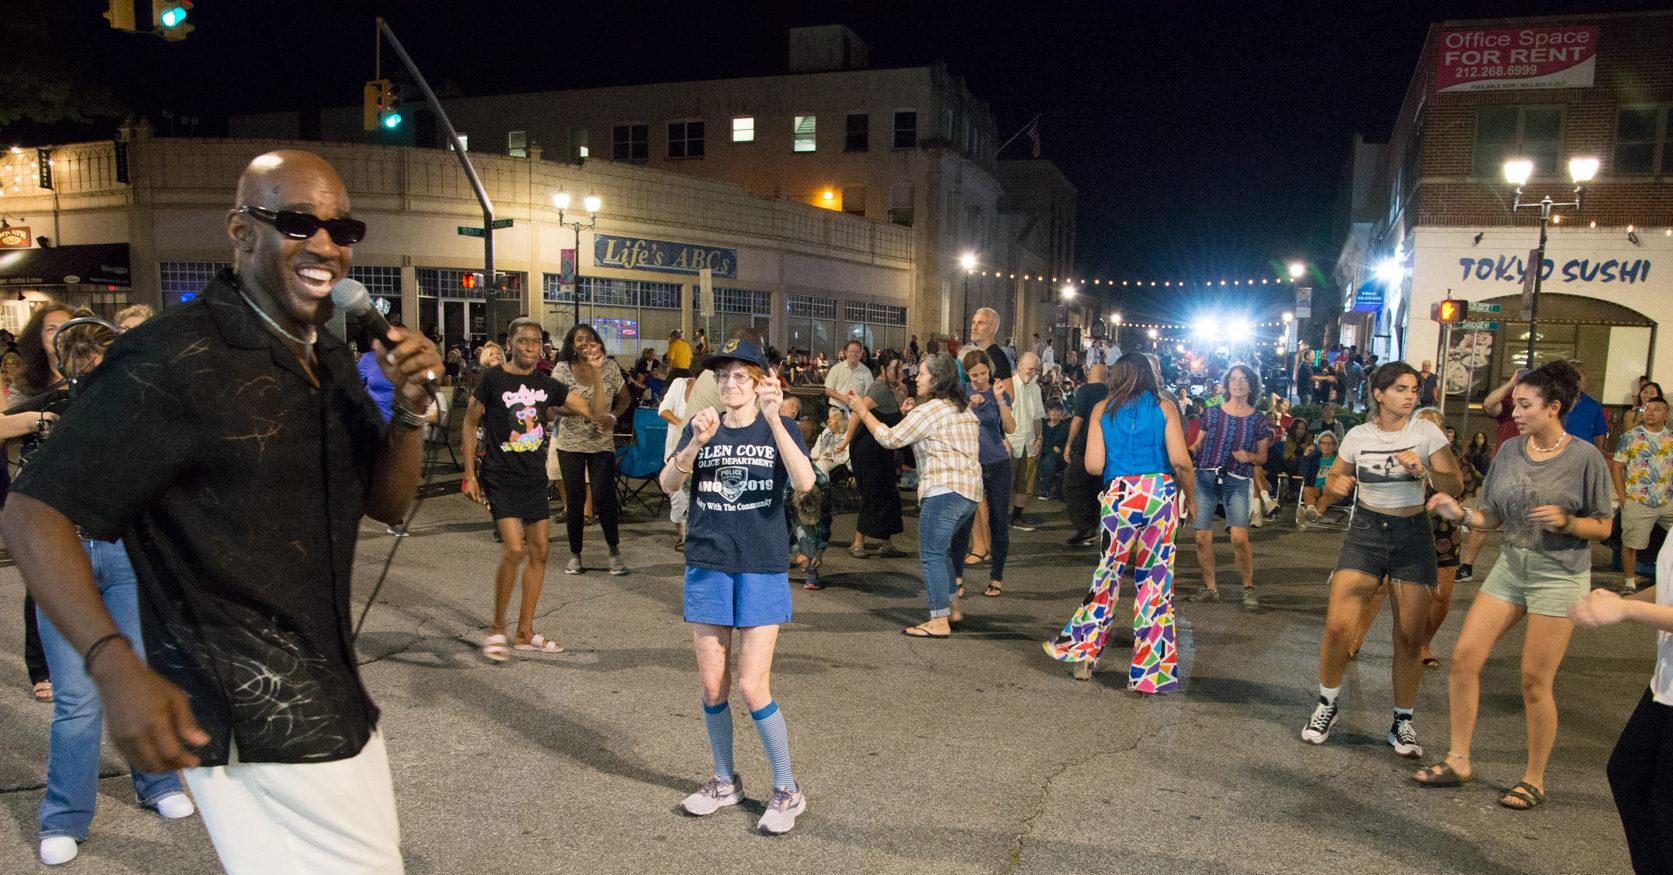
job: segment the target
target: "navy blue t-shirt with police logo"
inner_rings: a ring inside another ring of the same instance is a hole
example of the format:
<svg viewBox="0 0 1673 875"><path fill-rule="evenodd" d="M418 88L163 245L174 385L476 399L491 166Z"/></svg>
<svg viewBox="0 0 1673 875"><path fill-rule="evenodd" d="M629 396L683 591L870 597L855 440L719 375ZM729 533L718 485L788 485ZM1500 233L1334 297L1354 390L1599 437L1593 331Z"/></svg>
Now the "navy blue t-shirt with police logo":
<svg viewBox="0 0 1673 875"><path fill-rule="evenodd" d="M728 573L783 573L788 571L788 534L783 504L788 472L767 419L760 415L749 425L735 428L722 425L710 442L700 449L691 474L693 489L685 548L686 564ZM804 457L808 452L799 428L791 419L780 417L785 428ZM691 441L693 429L689 423L681 435L678 452Z"/></svg>

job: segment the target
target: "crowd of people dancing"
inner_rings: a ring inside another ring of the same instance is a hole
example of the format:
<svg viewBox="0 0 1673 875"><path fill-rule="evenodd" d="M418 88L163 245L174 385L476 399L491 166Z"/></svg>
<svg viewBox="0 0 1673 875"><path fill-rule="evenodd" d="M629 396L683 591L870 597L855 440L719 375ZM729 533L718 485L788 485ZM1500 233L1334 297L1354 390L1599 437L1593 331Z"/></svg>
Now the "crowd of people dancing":
<svg viewBox="0 0 1673 875"><path fill-rule="evenodd" d="M1673 585L1673 552L1662 550L1648 584L1638 565L1656 530L1673 524L1673 443L1660 387L1645 380L1611 448L1608 423L1576 364L1558 360L1514 375L1485 399L1497 439L1478 432L1463 444L1435 405L1433 373L1398 361L1371 367L1352 349L1281 370L1278 393L1267 392L1262 363L1227 362L1206 392L1170 384L1168 363L1100 341L1084 351L998 343L999 314L977 309L964 340L874 351L852 339L833 361L772 350L751 326L718 341L671 332L667 349L620 368L593 325L574 324L556 345L533 318L511 321L502 341L447 350L400 325L362 332L361 354L317 327L323 278L346 275L348 248L365 235L331 166L307 152L273 152L247 168L227 228L236 258L197 301L156 319L128 310L107 324L53 303L38 307L0 370L8 402L0 430L19 460L1 530L39 605L26 606L32 692L55 706L40 827L42 862L68 863L92 824L102 712L132 765L137 801L169 819L200 813L229 872L259 871L281 857L308 871L400 871L398 829L377 714L354 666L346 597L359 520L370 515L400 537L422 473L422 434L444 425L435 379L463 400L461 491L492 517L499 555L480 654L494 663L563 652L555 630L533 628L548 561L554 483L562 496L568 574L632 574L621 552L615 441L631 407L653 407L669 427L657 481L669 504L709 755L709 773L679 807L707 817L744 799L733 756L732 686L748 708L773 774L759 829L788 833L809 804L792 768L788 722L770 684L779 628L792 617L791 579L816 592L835 583L824 564L839 487L859 500L848 554L857 561L907 557L904 491L916 495L917 556L928 616L900 629L910 639L955 639L972 593L1004 599L1013 534L1039 528L1038 499L1061 501L1071 546L1096 547L1086 594L1041 649L1081 681L1091 678L1112 642L1122 580L1134 581L1127 688L1145 696L1183 689L1175 602L1179 524L1189 519L1200 580L1188 600L1203 607L1221 600L1213 535L1224 520L1245 611L1262 609L1251 534L1293 503L1296 528L1341 533L1319 644L1316 706L1298 725L1303 741L1324 745L1341 719L1341 684L1383 603L1393 612L1392 719L1385 739L1397 756L1425 759L1414 712L1426 671L1446 668L1449 747L1410 777L1426 787L1459 787L1477 779L1471 756L1485 664L1496 641L1522 623L1521 686L1527 725L1525 772L1498 802L1515 811L1547 805L1546 767L1558 732L1554 680L1575 630L1635 621L1660 630L1655 671L1607 766L1635 867L1656 872L1673 862ZM1491 537L1500 547L1443 661L1431 647L1462 582ZM166 435L154 467L112 478L117 446ZM1619 537L1620 590L1593 587L1592 546ZM167 369L170 354L199 346L219 364L214 385ZM270 551L326 545L271 581L250 572ZM219 440L294 409L321 412L250 443ZM272 395L247 409L217 402L243 379L271 381ZM238 522L218 508L270 501L268 529ZM224 678L262 665L272 688L258 696ZM594 523L602 531L604 562L592 564L584 544ZM1323 383L1326 400L1311 417L1303 404ZM345 482L352 498L324 503Z"/></svg>

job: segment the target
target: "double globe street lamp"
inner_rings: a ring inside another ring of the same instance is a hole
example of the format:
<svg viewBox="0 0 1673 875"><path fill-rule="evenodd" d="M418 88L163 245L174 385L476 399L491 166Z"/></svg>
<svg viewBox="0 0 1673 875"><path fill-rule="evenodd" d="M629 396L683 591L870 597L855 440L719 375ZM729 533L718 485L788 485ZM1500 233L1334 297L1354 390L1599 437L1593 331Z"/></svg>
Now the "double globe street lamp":
<svg viewBox="0 0 1673 875"><path fill-rule="evenodd" d="M1539 294L1541 290L1544 258L1548 237L1548 226L1552 219L1552 211L1557 208L1581 209L1586 184L1594 179L1600 166L1599 158L1591 157L1573 157L1568 164L1568 172L1574 185L1572 201L1557 202L1548 194L1536 202L1524 203L1522 199L1524 187L1535 171L1534 161L1526 158L1511 158L1503 164L1505 180L1516 187L1513 209L1539 209L1540 217L1538 246L1527 267L1532 273L1531 284L1525 297L1524 316L1528 324L1526 358L1524 367L1534 368Z"/></svg>
<svg viewBox="0 0 1673 875"><path fill-rule="evenodd" d="M566 221L565 214L571 204L571 198L567 191L561 188L552 197L553 202L559 213L558 223L573 230L575 243L574 254L575 285L572 294L574 305L574 322L578 325L581 321L579 280L580 238L581 231L595 229L597 214L601 207L601 198L595 194L589 194L583 198L582 205L588 216L587 221Z"/></svg>

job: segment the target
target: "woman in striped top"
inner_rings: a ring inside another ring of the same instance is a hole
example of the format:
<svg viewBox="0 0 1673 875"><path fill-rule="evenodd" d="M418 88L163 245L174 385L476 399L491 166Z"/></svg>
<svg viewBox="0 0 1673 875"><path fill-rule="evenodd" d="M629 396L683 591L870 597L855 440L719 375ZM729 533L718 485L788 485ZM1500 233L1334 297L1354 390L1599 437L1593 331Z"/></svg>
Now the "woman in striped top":
<svg viewBox="0 0 1673 875"><path fill-rule="evenodd" d="M962 575L970 522L983 495L977 416L970 411L955 360L950 355L938 354L925 358L916 377L917 398L903 402L904 418L894 427L883 424L869 408L851 405L880 446L892 449L912 445L919 474L918 496L920 501L919 544L920 560L930 611L929 621L902 630L908 637L947 638L962 616L953 589L953 580Z"/></svg>

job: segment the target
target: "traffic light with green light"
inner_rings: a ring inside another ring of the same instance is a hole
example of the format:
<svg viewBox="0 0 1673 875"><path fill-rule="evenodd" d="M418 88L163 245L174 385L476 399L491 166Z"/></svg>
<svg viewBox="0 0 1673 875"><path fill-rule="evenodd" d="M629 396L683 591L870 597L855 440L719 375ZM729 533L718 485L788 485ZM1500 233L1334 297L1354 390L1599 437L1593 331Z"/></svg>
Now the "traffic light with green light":
<svg viewBox="0 0 1673 875"><path fill-rule="evenodd" d="M1463 321L1468 310L1468 301L1447 298L1432 305L1431 318L1438 323L1447 324L1455 324Z"/></svg>
<svg viewBox="0 0 1673 875"><path fill-rule="evenodd" d="M375 79L367 82L363 89L363 129L367 131L398 129L404 120L399 108L399 96L395 87L388 79Z"/></svg>
<svg viewBox="0 0 1673 875"><path fill-rule="evenodd" d="M172 41L184 40L194 27L186 22L189 11L193 5L189 0L152 0L152 19L154 31L166 39Z"/></svg>

